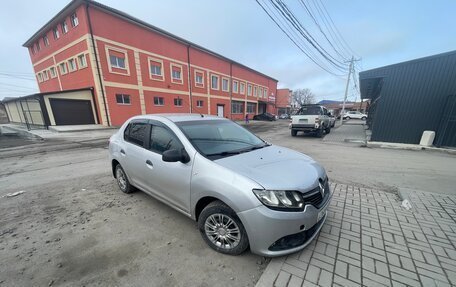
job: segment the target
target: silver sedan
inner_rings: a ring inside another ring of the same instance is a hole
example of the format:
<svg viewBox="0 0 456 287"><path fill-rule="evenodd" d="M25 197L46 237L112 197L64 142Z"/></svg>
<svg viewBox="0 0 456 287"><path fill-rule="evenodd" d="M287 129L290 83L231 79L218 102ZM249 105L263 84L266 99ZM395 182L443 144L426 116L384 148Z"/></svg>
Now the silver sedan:
<svg viewBox="0 0 456 287"><path fill-rule="evenodd" d="M197 221L199 230L206 243L212 248L222 253L236 255L242 253L249 247L253 253L265 256L280 256L301 250L313 240L322 227L326 218L327 208L332 196L325 170L311 158L301 153L282 147L269 144L234 122L214 116L187 114L139 115L130 119L110 138L109 151L113 174L122 192L129 193L137 189L141 190Z"/></svg>

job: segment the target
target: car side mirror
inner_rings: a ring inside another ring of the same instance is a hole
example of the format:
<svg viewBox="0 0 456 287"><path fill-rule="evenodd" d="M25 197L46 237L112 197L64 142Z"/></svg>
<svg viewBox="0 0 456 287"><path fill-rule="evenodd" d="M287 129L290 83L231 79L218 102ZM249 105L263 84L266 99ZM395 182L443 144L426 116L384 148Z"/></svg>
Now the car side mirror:
<svg viewBox="0 0 456 287"><path fill-rule="evenodd" d="M190 161L190 158L188 154L185 150L184 148L180 149L171 149L164 152L163 152L162 156L162 160L165 162L179 162L186 163Z"/></svg>

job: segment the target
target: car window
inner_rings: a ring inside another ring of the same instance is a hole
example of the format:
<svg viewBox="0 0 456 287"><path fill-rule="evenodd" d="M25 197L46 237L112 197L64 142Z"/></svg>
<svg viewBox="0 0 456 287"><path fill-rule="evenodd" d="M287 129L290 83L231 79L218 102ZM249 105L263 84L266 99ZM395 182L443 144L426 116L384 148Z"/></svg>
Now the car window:
<svg viewBox="0 0 456 287"><path fill-rule="evenodd" d="M321 113L321 108L318 106L307 106L309 107L303 106L297 113L297 115L320 115Z"/></svg>
<svg viewBox="0 0 456 287"><path fill-rule="evenodd" d="M144 142L146 138L146 134L148 126L144 123L130 123L127 127L125 132L124 135L124 139L129 142L140 146L144 146ZM127 134L127 128L128 130L128 137Z"/></svg>
<svg viewBox="0 0 456 287"><path fill-rule="evenodd" d="M176 135L166 128L161 126L152 125L150 140L150 145L149 149L154 152L161 154L166 151L172 149L181 149L184 147L178 139Z"/></svg>

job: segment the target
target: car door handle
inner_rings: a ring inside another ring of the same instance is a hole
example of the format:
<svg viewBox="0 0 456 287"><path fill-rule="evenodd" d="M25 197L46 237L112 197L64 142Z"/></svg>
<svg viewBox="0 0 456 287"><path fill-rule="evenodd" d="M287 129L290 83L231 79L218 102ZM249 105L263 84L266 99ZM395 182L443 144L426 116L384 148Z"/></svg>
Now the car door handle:
<svg viewBox="0 0 456 287"><path fill-rule="evenodd" d="M146 164L148 168L153 168L153 164L150 160L146 160Z"/></svg>
<svg viewBox="0 0 456 287"><path fill-rule="evenodd" d="M122 148L120 151L121 155L125 156L126 154L124 150Z"/></svg>

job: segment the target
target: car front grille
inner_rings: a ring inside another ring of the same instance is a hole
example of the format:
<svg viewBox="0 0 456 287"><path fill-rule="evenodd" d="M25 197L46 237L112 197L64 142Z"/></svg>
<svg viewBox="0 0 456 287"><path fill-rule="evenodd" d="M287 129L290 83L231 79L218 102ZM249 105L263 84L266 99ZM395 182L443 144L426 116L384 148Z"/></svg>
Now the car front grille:
<svg viewBox="0 0 456 287"><path fill-rule="evenodd" d="M328 180L326 180L322 183L324 187L324 195L321 194L320 187L318 187L302 195L302 196L304 200L304 205L310 204L317 208L320 208L326 201L327 197L328 197L330 192L329 188L329 184Z"/></svg>

